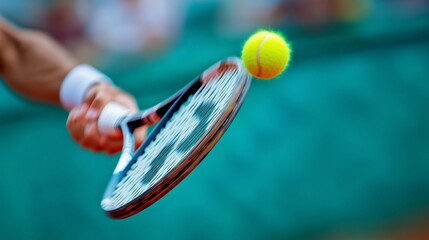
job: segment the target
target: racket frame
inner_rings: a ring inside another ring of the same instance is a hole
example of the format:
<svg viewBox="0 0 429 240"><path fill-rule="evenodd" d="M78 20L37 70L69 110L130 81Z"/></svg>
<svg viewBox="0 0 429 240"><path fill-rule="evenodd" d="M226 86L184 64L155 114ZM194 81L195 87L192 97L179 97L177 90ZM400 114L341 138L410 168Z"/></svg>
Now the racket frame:
<svg viewBox="0 0 429 240"><path fill-rule="evenodd" d="M116 126L122 130L124 141L123 149L117 166L104 194L102 202L102 207L109 216L116 219L126 218L135 214L146 208L156 202L171 190L187 176L205 157L211 150L224 133L229 126L241 107L251 83L251 78L242 65L240 59L233 57L219 62L207 70L171 97L159 104L145 111L129 116L122 118ZM124 206L116 209L110 209L103 206L108 205L111 197L116 188L117 184L126 174L132 166L145 151L148 145L152 142L182 104L199 88L213 77L211 74L218 74L222 67L231 67L232 65L236 66L239 72L241 85L235 90L240 93L234 96L226 109L212 127L212 130L205 134L195 145L185 158L182 163L174 167L162 180L151 187L144 193ZM139 127L145 125L152 125L159 122L148 136L143 144L134 152L135 141L133 135L134 130Z"/></svg>

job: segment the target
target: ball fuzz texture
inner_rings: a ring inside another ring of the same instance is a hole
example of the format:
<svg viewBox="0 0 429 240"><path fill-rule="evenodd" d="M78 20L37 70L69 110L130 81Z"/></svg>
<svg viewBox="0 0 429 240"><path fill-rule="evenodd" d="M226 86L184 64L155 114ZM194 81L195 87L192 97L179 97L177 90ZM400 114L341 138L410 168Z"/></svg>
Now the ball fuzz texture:
<svg viewBox="0 0 429 240"><path fill-rule="evenodd" d="M246 41L242 51L242 60L249 73L253 75L254 77L262 79L270 79L274 78L282 73L288 65L290 60L291 50L289 45L281 35L271 31L263 30L257 32Z"/></svg>

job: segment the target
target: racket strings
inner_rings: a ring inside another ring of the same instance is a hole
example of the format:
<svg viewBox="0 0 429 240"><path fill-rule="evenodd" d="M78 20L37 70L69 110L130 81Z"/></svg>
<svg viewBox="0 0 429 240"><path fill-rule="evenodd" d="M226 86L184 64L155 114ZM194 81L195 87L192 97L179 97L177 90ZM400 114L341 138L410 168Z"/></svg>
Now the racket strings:
<svg viewBox="0 0 429 240"><path fill-rule="evenodd" d="M143 153L118 184L109 201L105 202L103 207L106 209L116 209L126 205L147 191L162 179L172 170L179 165L210 128L220 117L227 107L240 83L239 74L234 67L221 73L205 84L199 89L178 109L152 142L147 147Z"/></svg>

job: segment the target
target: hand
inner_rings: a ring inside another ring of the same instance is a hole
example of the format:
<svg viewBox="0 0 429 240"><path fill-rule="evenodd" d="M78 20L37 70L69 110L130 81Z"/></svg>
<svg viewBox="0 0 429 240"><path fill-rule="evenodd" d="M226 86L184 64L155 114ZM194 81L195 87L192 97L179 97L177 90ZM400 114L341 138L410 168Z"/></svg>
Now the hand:
<svg viewBox="0 0 429 240"><path fill-rule="evenodd" d="M85 148L97 152L105 152L109 154L112 154L120 152L123 144L122 134L118 131L112 134L103 134L98 131L97 122L101 112L107 103L112 102L116 102L126 107L132 112L137 112L138 108L135 99L118 88L107 83L100 83L93 86L89 91L83 105L75 108L70 111L67 123L67 127L73 139ZM140 145L145 140L147 128L146 127L142 127L136 130L136 146Z"/></svg>

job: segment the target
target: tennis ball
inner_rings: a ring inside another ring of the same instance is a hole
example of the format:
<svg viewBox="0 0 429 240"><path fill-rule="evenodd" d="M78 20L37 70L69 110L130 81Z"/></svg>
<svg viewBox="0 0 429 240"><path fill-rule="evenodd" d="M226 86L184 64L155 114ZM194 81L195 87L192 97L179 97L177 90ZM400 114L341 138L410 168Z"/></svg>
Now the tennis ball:
<svg viewBox="0 0 429 240"><path fill-rule="evenodd" d="M262 30L257 32L248 39L244 45L242 52L242 61L247 69L254 77L267 80L267 79L271 79L276 77L282 73L288 65L291 57L291 48L284 38L278 33L266 30Z"/></svg>

